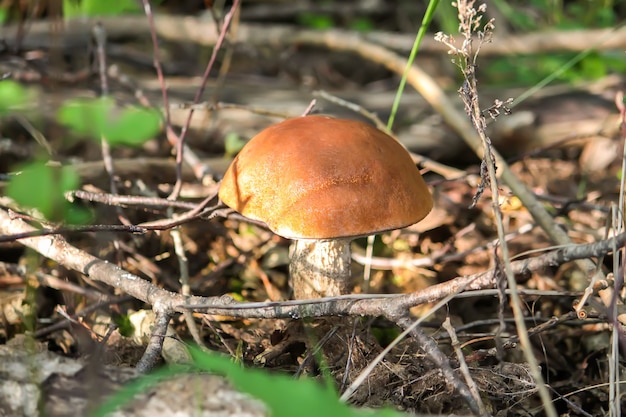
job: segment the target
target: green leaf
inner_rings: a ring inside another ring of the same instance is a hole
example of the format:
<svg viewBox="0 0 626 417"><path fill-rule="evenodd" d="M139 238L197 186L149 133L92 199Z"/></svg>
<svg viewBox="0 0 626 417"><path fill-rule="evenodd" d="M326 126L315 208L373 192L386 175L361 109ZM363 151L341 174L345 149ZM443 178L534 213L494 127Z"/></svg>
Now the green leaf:
<svg viewBox="0 0 626 417"><path fill-rule="evenodd" d="M65 18L87 17L119 15L130 12L132 13L139 12L140 8L134 0L119 0L113 1L91 0L63 0L63 13Z"/></svg>
<svg viewBox="0 0 626 417"><path fill-rule="evenodd" d="M604 60L596 53L593 53L583 59L580 64L581 68L581 77L585 79L599 79L607 75L607 67Z"/></svg>
<svg viewBox="0 0 626 417"><path fill-rule="evenodd" d="M58 114L58 118L59 122L72 129L79 134L91 136L98 139L103 135L106 122L107 116L113 109L114 104L112 99L75 99L67 100L61 107Z"/></svg>
<svg viewBox="0 0 626 417"><path fill-rule="evenodd" d="M0 116L22 108L27 102L33 98L31 92L22 86L20 84L10 80L0 81Z"/></svg>
<svg viewBox="0 0 626 417"><path fill-rule="evenodd" d="M83 222L86 218L85 211L74 208L64 197L65 192L76 188L79 184L79 175L70 167L51 167L40 161L22 166L20 172L11 179L7 187L7 194L21 206L37 209L47 219L53 221L67 221L71 223Z"/></svg>
<svg viewBox="0 0 626 417"><path fill-rule="evenodd" d="M316 381L309 379L295 380L288 376L268 373L261 370L247 369L235 364L227 358L208 354L195 347L191 351L195 364L203 370L223 374L239 389L248 393L264 402L270 408L272 417L316 417L320 416L351 417L370 415L394 417L401 415L391 410L381 410L374 414L370 412L366 413L352 408L339 401L332 387L324 387Z"/></svg>
<svg viewBox="0 0 626 417"><path fill-rule="evenodd" d="M191 347L190 351L194 359L193 368L188 367L175 366L159 369L148 375L138 378L110 397L93 413L91 417L103 417L108 415L157 383L182 373L191 373L198 369L225 375L234 385L238 389L249 394L258 399L268 406L272 417L317 417L322 416L345 417L400 417L404 415L393 410L387 409L362 411L350 407L340 402L332 388L325 388L315 381L308 379L295 380L288 376L268 373L267 371L244 368L225 357L204 352L196 347Z"/></svg>
<svg viewBox="0 0 626 417"><path fill-rule="evenodd" d="M350 21L349 26L350 29L359 32L371 32L374 28L374 24L371 19L363 17L359 17Z"/></svg>
<svg viewBox="0 0 626 417"><path fill-rule="evenodd" d="M105 136L112 145L132 145L137 146L142 144L153 137L159 132L161 123L161 117L157 111L149 109L137 107L126 108L116 119L108 120L113 123L108 124L105 130Z"/></svg>
<svg viewBox="0 0 626 417"><path fill-rule="evenodd" d="M224 137L225 157L232 157L236 154L242 149L246 142L235 132L230 132Z"/></svg>
<svg viewBox="0 0 626 417"><path fill-rule="evenodd" d="M129 315L114 315L113 320L118 327L118 330L121 335L125 337L131 337L134 331L134 327L131 320Z"/></svg>
<svg viewBox="0 0 626 417"><path fill-rule="evenodd" d="M109 98L102 98L98 99L83 99L69 100L63 104L58 114L58 121L79 134L88 136L98 140L103 137L107 139L111 145L126 145L137 146L154 137L160 131L161 117L157 111L140 107L131 107L123 109L117 108L113 100Z"/></svg>
<svg viewBox="0 0 626 417"><path fill-rule="evenodd" d="M331 17L319 14L305 12L297 16L298 23L304 26L314 29L321 30L333 28L335 24Z"/></svg>
<svg viewBox="0 0 626 417"><path fill-rule="evenodd" d="M151 388L160 382L172 377L183 372L179 367L173 367L171 368L165 368L152 372L151 374L140 377L127 384L124 388L109 396L95 411L90 414L91 417L102 417L109 416L120 407L130 402L137 396Z"/></svg>

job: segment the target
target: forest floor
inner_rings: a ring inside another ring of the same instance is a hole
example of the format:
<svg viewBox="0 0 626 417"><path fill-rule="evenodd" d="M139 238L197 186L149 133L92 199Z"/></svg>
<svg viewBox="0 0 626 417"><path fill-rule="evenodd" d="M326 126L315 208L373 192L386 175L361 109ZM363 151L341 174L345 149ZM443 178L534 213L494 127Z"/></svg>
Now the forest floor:
<svg viewBox="0 0 626 417"><path fill-rule="evenodd" d="M210 300L215 308L173 309L168 332L174 341L195 341L249 366L314 377L330 375L342 393L404 329L382 310L392 302L405 303L412 320L425 317L418 327L448 361L457 381L467 382L461 370L465 361L487 415L531 416L544 414L533 373L521 347L512 304L519 302L532 351L559 415L606 416L610 398L610 375L616 372L624 389L623 250L617 258L612 253L623 245L621 174L624 138L616 97L625 80L608 75L594 82L548 87L491 123L487 132L517 178L572 241L570 245L557 244L505 181L498 182L501 219L520 297L516 302L508 293L490 188L473 204L481 179L480 160L424 94L408 87L401 100L393 132L409 150L428 159L418 165L433 194L434 208L428 217L416 225L377 236L370 256L366 237L353 241L351 298L330 300L306 310L287 305L285 314L264 305L230 313L224 305L286 301L292 298L288 275L289 241L239 217L212 215L191 219L177 227L137 234L124 230L68 230L39 238L4 240L0 245L0 354L4 363L55 364L33 383L41 388L40 402L50 416L76 415L76 409L66 405L81 396L79 415L105 395L137 375L133 368L144 354L155 319L150 308L161 303L176 306L172 293L204 297L188 301ZM35 158L74 169L81 181L71 203L89 211L92 225L142 225L171 220L216 194L219 181L239 146L271 123L303 114L315 98L314 113L367 120L366 115L328 97L339 97L386 120L391 111L399 76L354 52L295 42L283 49L273 46L273 32L285 22L271 22L260 7L236 23L241 36L267 39L227 44L220 53L185 137L189 154L197 156L196 166L185 165L178 200L190 205L165 207L162 203L172 192L177 179L175 153L165 129L139 147L114 146L111 150L116 190L113 196L100 143L69 131L58 119L58 108L69 99L100 96L103 84L85 35L93 20L59 36L56 48L45 37L49 27L33 25L20 53L5 51L0 67L33 94L27 108L2 114L0 168L5 180L1 199L0 234L7 235L57 226L36 220L40 214L16 205L5 193L10 175ZM418 338L410 336L396 344L349 399L352 404L367 407L389 406L417 414L469 414L467 398L442 370ZM149 103L162 110L161 84L154 71L149 30L139 14L130 21L102 20L108 36L108 91L118 105ZM196 39L182 41L175 24L211 26L210 19L171 15L157 22L173 132L183 127L212 49ZM446 93L457 114L465 114L458 95L459 77L445 52L432 51L416 61ZM126 415L147 415L146 398L170 395L172 407L190 406L186 393L198 382L190 376L156 389L125 409ZM220 394L222 415L263 415L262 407L228 389L222 379L199 382ZM28 378L7 368L0 365L0 415L38 415L28 407L8 400ZM140 278L142 287L115 286L114 270L105 281L80 266L102 260ZM524 87L487 87L480 91L481 107L488 108L496 98L518 97ZM372 294L404 295L396 301L368 297ZM45 239L56 239L48 252L37 244ZM176 347L164 346L164 357L177 356ZM320 342L324 361L310 352ZM131 320L137 329L132 338L125 330ZM592 260L594 269L574 259ZM153 199L147 203L120 195ZM463 278L480 277L475 285Z"/></svg>

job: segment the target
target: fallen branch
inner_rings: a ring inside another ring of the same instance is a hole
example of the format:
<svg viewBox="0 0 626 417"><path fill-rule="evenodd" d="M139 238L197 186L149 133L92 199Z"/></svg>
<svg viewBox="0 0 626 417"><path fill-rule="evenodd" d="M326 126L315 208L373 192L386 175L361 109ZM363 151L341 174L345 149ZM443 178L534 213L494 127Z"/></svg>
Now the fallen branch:
<svg viewBox="0 0 626 417"><path fill-rule="evenodd" d="M276 302L236 302L229 296L216 297L184 296L164 290L137 276L117 266L89 254L69 244L60 236L45 236L18 240L20 243L33 249L42 255L68 268L86 275L93 279L109 285L153 306L155 310L164 314L191 310L202 311L208 314L228 316L236 318L263 318L267 319L286 318L298 319L337 316L373 316L404 317L409 308L443 299L449 295L465 291L482 290L494 287L497 278L494 270L458 278L408 294L382 295L350 295L317 299ZM590 244L565 246L536 257L512 262L511 266L515 275L525 275L552 266L558 266L577 259L602 256L626 245L626 232L615 237ZM20 219L12 219L7 211L0 209L0 232L5 234L33 233L36 229Z"/></svg>
<svg viewBox="0 0 626 417"><path fill-rule="evenodd" d="M626 27L586 30L546 31L513 36L505 36L494 39L492 43L484 45L481 50L481 56L500 55L536 54L559 51L579 52L592 48L596 50L622 50L626 48ZM60 44L67 48L81 48L89 42L91 30L97 22L101 22L105 28L110 41L126 40L130 37L145 37L149 32L149 26L145 16L130 16L100 17L96 20L92 19L69 20L64 22L63 32L54 33L51 37L52 28L58 27L58 22L41 21L29 23L29 31L21 42L23 49L46 48ZM378 31L372 31L365 34L357 34L353 31L336 29L322 31L305 29L286 25L271 25L240 23L236 43L252 46L282 45L300 40L309 39L359 37L362 41L370 42L401 53L411 50L414 40L414 34L400 34ZM216 44L219 32L212 20L199 17L160 15L154 17L155 30L158 36L165 40L185 43L194 42L201 45L212 46ZM424 39L420 47L420 53L447 54L447 47L431 39ZM0 34L9 46L16 47L12 34L17 33L17 26L9 25L0 29ZM109 52L114 55L125 52L111 44Z"/></svg>

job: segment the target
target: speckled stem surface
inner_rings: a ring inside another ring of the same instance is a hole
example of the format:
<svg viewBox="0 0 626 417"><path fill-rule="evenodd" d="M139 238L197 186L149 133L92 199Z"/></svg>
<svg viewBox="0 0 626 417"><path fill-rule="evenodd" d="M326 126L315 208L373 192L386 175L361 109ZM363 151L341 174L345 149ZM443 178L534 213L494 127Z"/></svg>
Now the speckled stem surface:
<svg viewBox="0 0 626 417"><path fill-rule="evenodd" d="M350 277L350 266L351 256L349 239L341 239L337 240L294 240L290 249L290 273L295 299L307 299L346 294Z"/></svg>

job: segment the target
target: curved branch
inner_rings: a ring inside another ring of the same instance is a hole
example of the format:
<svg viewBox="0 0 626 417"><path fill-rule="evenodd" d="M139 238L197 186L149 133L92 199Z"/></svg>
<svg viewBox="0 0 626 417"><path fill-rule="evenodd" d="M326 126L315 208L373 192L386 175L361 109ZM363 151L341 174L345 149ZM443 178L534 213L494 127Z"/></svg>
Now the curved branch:
<svg viewBox="0 0 626 417"><path fill-rule="evenodd" d="M534 54L561 51L579 52L591 48L598 50L623 50L626 46L626 28L622 26L617 28L559 31L545 31L512 36L502 36L481 47L481 56L498 55ZM333 29L323 31L304 29L294 26L241 23L235 43L255 46L282 45L293 42L298 39L309 39L317 37L329 37L339 39L352 36L358 36L363 40L403 53L411 50L415 35L376 31L356 35L354 31ZM126 39L130 37L145 36L149 33L148 23L144 16L129 16L103 17L94 20L70 20L65 22L64 32L50 36L51 23L47 21L31 22L28 32L20 45L26 48L35 48L50 47L61 39L65 47L81 47L88 42L90 31L97 22L101 22L107 30L108 38L113 41ZM219 32L215 26L215 22L209 19L198 17L159 15L154 18L155 29L158 36L166 40L185 43L194 42L201 45L212 46L216 44ZM430 39L424 39L420 47L420 53L447 54L447 46ZM8 45L17 46L9 34L16 33L17 26L11 25L0 29L2 34ZM115 46L111 45L113 54L117 53Z"/></svg>
<svg viewBox="0 0 626 417"><path fill-rule="evenodd" d="M492 270L468 276L456 278L409 294L383 295L351 295L308 300L262 303L235 302L230 296L214 297L184 296L159 288L147 281L114 265L89 254L69 244L61 236L46 236L18 240L22 244L35 250L44 256L66 267L84 274L95 280L105 283L149 304L158 306L158 310L165 313L192 310L202 311L208 314L228 316L238 318L291 318L296 319L335 316L359 316L402 315L411 307L439 300L451 294L474 290L480 290L495 287L496 272ZM621 248L626 244L626 232L612 238L589 244L565 246L537 257L511 262L515 275L523 275L540 270L549 266L558 266L577 259L602 256L612 251L614 247ZM12 219L5 210L0 210L0 232L4 234L15 234L31 232L37 230L20 219Z"/></svg>

